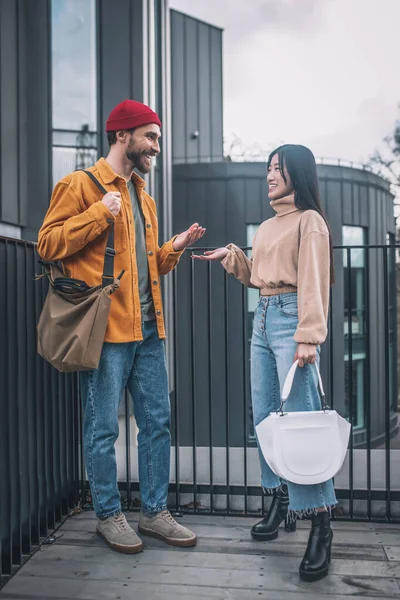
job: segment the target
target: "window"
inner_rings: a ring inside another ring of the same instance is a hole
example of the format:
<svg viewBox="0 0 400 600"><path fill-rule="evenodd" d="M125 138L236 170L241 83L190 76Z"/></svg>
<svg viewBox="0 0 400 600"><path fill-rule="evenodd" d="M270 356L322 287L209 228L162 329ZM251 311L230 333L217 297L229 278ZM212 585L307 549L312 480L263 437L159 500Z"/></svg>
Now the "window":
<svg viewBox="0 0 400 600"><path fill-rule="evenodd" d="M364 408L365 394L367 393L366 384L366 356L364 352L360 354L353 354L351 378L350 375L350 364L348 355L345 356L345 413L348 419L351 413L352 411L354 427L362 427L364 424ZM350 381L352 386L351 393L351 406L350 403Z"/></svg>
<svg viewBox="0 0 400 600"><path fill-rule="evenodd" d="M345 346L345 395L346 417L350 419L354 428L362 428L365 424L365 397L369 390L367 382L367 375L368 371L366 363L367 357L367 285L366 262L366 250L362 248L350 248L354 246L362 246L366 244L366 229L359 227L343 226L343 245L348 247L343 250L344 282L344 324Z"/></svg>
<svg viewBox="0 0 400 600"><path fill-rule="evenodd" d="M354 248L355 249L343 249L344 281L345 307L345 315L344 332L347 336L349 327L349 310L351 313L351 327L353 335L364 335L366 324L365 320L366 304L366 282L365 259L365 249ZM343 226L343 246L360 246L365 245L365 229L358 227ZM348 265L348 258L351 266L351 272L349 278Z"/></svg>
<svg viewBox="0 0 400 600"><path fill-rule="evenodd" d="M96 33L95 0L52 0L52 117L53 139L53 179L54 183L73 170L89 166L95 162L98 154L97 125Z"/></svg>

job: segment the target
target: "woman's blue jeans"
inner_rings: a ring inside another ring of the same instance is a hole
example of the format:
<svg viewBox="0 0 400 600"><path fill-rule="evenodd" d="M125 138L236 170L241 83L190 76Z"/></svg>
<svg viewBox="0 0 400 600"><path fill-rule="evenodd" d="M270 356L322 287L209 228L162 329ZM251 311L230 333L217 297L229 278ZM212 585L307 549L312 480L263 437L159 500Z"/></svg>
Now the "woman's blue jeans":
<svg viewBox="0 0 400 600"><path fill-rule="evenodd" d="M269 297L261 297L255 313L251 346L251 388L254 424L257 425L273 411L279 409L282 389L286 376L294 360L297 344L293 338L298 324L297 293L287 293ZM332 480L316 485L300 485L283 481L275 475L265 460L259 447L259 454L261 466L261 484L268 493L287 482L289 493L289 510L300 515L311 513L322 507L331 508L337 503ZM297 369L291 393L285 406L285 411L309 411L322 409L317 384L316 368L308 364Z"/></svg>

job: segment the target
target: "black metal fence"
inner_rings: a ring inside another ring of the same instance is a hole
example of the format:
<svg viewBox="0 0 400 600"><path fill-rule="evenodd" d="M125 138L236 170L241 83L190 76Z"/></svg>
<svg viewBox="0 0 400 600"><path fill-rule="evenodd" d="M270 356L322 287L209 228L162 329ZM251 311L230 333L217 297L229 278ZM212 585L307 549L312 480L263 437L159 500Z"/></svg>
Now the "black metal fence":
<svg viewBox="0 0 400 600"><path fill-rule="evenodd" d="M173 438L170 507L177 512L254 515L263 513L266 501L259 486L259 468L252 421L249 379L249 349L255 293L240 285L217 264L194 262L187 252L173 275L173 352L170 375ZM77 503L90 504L90 491L86 482L81 446L80 415L76 376L58 374L36 354L36 326L46 291L46 279L35 281L37 267L34 244L0 237L0 309L1 329L0 360L2 391L0 398L0 569L1 581L11 574ZM335 518L400 521L400 454L398 378L398 306L396 253L400 246L339 246L335 251L337 283L332 290L329 336L322 353L322 370L331 404L353 423L353 433L346 461L335 482L339 504ZM121 420L121 436L117 443L118 474L126 510L139 508L135 427L130 411L130 399L126 393L124 400L126 418Z"/></svg>
<svg viewBox="0 0 400 600"><path fill-rule="evenodd" d="M174 455L170 501L175 510L225 514L257 514L263 511L265 500L260 490L258 462L252 419L249 380L249 348L256 291L246 289L226 274L219 264L200 263L185 255L174 275L174 371L171 375ZM332 289L329 325L330 334L322 350L322 369L331 405L352 422L353 430L346 460L335 481L339 504L335 518L400 521L400 445L398 379L398 341L397 330L398 308L396 246L363 246L335 247L336 284Z"/></svg>
<svg viewBox="0 0 400 600"><path fill-rule="evenodd" d="M252 417L249 378L250 346L253 312L257 297L257 290L248 290L226 274L219 264L193 262L187 252L173 275L174 349L170 374L173 443L170 494L170 508L177 512L232 515L258 515L265 510L267 500L260 489L258 459ZM400 245L335 247L336 284L332 289L328 339L322 348L321 365L330 404L352 422L353 430L345 463L334 481L339 501L334 518L400 522L400 444L398 378L398 303L396 254ZM127 510L140 506L133 417L121 419L122 438L119 442L119 479ZM126 415L129 415L129 399L125 398Z"/></svg>
<svg viewBox="0 0 400 600"><path fill-rule="evenodd" d="M1 388L0 403L0 585L48 535L78 501L79 461L79 429L76 386L76 377L58 374L36 354L36 325L46 291L46 279L35 281L37 266L34 244L0 237L0 330L1 334L0 355Z"/></svg>

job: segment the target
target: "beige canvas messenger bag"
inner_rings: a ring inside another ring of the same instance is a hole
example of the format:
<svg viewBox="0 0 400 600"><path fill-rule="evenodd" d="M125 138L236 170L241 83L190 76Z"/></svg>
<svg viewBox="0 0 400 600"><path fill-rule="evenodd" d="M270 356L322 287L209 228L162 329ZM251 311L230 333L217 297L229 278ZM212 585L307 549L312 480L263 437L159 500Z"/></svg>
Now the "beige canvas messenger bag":
<svg viewBox="0 0 400 600"><path fill-rule="evenodd" d="M94 369L98 367L106 330L111 303L111 296L119 287L124 270L118 277L114 279L114 225L112 225L107 238L101 286L90 287L82 280L65 277L60 264L54 262L42 263L49 281L49 288L37 327L37 350L40 355L59 371L64 373ZM108 193L91 172L83 170L104 194Z"/></svg>

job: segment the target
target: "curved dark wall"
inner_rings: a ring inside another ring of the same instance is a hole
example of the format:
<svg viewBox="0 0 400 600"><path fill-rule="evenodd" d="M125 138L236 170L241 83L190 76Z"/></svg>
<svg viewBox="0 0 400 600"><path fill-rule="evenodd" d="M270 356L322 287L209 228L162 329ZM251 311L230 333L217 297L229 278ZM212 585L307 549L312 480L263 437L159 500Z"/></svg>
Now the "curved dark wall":
<svg viewBox="0 0 400 600"><path fill-rule="evenodd" d="M224 245L232 241L241 246L247 246L246 225L260 223L274 214L268 202L265 163L223 163L175 165L173 172L173 217L174 231L181 231L196 220L208 229L203 244L212 247ZM244 348L243 293L239 284L229 277L227 284L229 302L228 313L229 339L226 339L223 317L224 282L219 265L213 266L211 275L213 314L219 313L212 326L213 365L211 372L207 361L208 277L203 264L196 263L194 274L195 310L194 368L196 403L202 407L197 414L197 445L206 445L208 439L209 415L204 406L208 404L205 380L210 374L214 393L215 422L223 417L223 399L228 385L230 408L230 445L239 446L243 444L243 393L249 394L244 381L248 368L247 352ZM387 233L394 234L393 199L388 182L369 171L339 166L319 165L318 170L323 202L332 231L334 244L341 245L343 225L365 227L367 243L371 245L385 244ZM385 416L385 341L384 280L382 250L372 249L368 251L368 376L365 405L370 404L371 439L375 446L384 442ZM339 249L335 251L336 283L332 292L332 330L322 350L323 373L330 399L339 411L344 412L345 384L345 368L344 357L347 344L344 333L344 288L343 251ZM179 368L178 389L185 401L181 406L181 422L192 423L191 403L187 400L193 395L190 338L186 332L191 331L190 262L185 257L178 269L179 301L179 327L177 340ZM366 429L362 427L354 433L354 444L360 447L366 440ZM215 427L214 440L215 445L224 445L227 439L221 428ZM190 444L194 433L188 426L182 434L182 442ZM228 368L223 360L228 355ZM354 340L353 354L357 348Z"/></svg>
<svg viewBox="0 0 400 600"><path fill-rule="evenodd" d="M222 162L178 165L173 166L174 218L174 226L180 228L197 214L197 219L208 219L207 244L211 246L227 243L233 239L243 246L246 242L246 223L260 223L274 214L268 202L265 163L248 163ZM389 183L379 176L368 171L346 167L326 165L318 165L318 173L320 182L322 199L332 231L334 244L339 246L342 242L342 225L357 225L369 228L369 244L384 244L387 232L395 233L395 226L393 214L393 197L390 192Z"/></svg>

